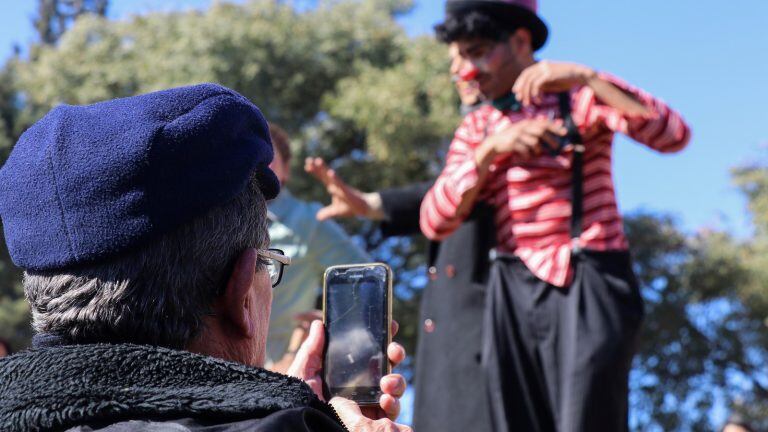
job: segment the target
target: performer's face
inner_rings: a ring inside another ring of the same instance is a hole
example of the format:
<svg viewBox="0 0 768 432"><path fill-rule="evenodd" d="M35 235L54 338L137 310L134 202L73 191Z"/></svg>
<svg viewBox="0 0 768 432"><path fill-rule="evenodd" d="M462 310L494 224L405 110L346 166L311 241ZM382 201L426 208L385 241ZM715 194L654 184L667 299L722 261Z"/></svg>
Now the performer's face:
<svg viewBox="0 0 768 432"><path fill-rule="evenodd" d="M477 104L480 99L480 94L477 82L473 80L466 80L462 79L461 74L462 68L466 62L460 55L458 43L454 42L449 45L449 54L451 62L450 67L450 73L454 82L461 101L462 105L469 106Z"/></svg>
<svg viewBox="0 0 768 432"><path fill-rule="evenodd" d="M495 99L509 93L515 81L524 68L533 62L530 38L530 33L525 29L519 29L503 41L496 41L487 39L475 38L457 41L458 54L457 65L452 64L452 70L456 68L459 78L465 81L476 81L481 94L488 99Z"/></svg>

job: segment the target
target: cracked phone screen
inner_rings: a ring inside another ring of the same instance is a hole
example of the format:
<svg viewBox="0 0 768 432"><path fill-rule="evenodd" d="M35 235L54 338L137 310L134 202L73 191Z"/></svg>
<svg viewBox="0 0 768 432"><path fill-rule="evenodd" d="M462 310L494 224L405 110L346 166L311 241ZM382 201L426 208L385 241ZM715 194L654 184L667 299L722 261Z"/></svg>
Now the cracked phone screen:
<svg viewBox="0 0 768 432"><path fill-rule="evenodd" d="M329 337L325 363L327 386L338 391L334 393L344 396L345 392L339 388L354 388L372 393L378 393L379 382L384 372L385 362L385 346L387 337L386 298L387 286L386 273L377 272L375 267L361 273L353 273L336 275L328 281L326 305L327 311L327 329Z"/></svg>

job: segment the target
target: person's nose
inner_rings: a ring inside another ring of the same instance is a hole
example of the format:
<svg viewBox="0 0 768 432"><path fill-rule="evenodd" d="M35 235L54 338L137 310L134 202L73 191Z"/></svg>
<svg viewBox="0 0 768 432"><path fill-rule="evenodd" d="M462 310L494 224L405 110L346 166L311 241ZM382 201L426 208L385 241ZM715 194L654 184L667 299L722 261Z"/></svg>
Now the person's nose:
<svg viewBox="0 0 768 432"><path fill-rule="evenodd" d="M469 61L465 61L461 66L458 72L458 77L463 81L470 81L474 80L478 75L480 71L478 67L474 63Z"/></svg>

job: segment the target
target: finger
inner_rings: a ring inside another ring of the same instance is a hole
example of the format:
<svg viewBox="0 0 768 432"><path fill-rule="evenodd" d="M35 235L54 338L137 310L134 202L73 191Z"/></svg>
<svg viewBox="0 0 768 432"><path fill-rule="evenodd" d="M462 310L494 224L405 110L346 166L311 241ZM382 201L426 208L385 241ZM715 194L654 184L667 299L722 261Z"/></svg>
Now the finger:
<svg viewBox="0 0 768 432"><path fill-rule="evenodd" d="M322 312L318 310L312 310L301 313L295 314L293 317L294 320L303 323L312 324L310 323L316 320L322 320Z"/></svg>
<svg viewBox="0 0 768 432"><path fill-rule="evenodd" d="M314 169L312 161L314 159L310 157L306 157L304 163L304 171L310 174L314 174Z"/></svg>
<svg viewBox="0 0 768 432"><path fill-rule="evenodd" d="M341 211L338 208L338 207L332 204L333 205L326 206L320 209L316 214L316 219L319 221L323 221L335 218L343 215Z"/></svg>
<svg viewBox="0 0 768 432"><path fill-rule="evenodd" d="M321 181L327 186L329 185L330 181L330 176L329 174L331 170L327 165L323 159L319 158L315 158L313 161L313 169L316 170Z"/></svg>
<svg viewBox="0 0 768 432"><path fill-rule="evenodd" d="M312 322L310 327L308 336L298 349L293 363L289 369L290 375L303 379L307 379L313 376L322 366L322 357L324 345L324 327L321 321L317 320Z"/></svg>
<svg viewBox="0 0 768 432"><path fill-rule="evenodd" d="M512 92L521 97L521 93L525 84L535 65L525 68L521 73L513 85ZM518 100L520 100L520 98L518 96Z"/></svg>
<svg viewBox="0 0 768 432"><path fill-rule="evenodd" d="M515 88L514 92L517 100L521 103L523 103L526 97L526 93L528 78L530 74L528 74L526 69L516 81L514 87Z"/></svg>
<svg viewBox="0 0 768 432"><path fill-rule="evenodd" d="M544 84L546 83L547 79L545 75L541 75L531 82L531 100L538 102L541 100L543 89Z"/></svg>
<svg viewBox="0 0 768 432"><path fill-rule="evenodd" d="M532 155L532 149L536 146L538 142L538 138L532 135L524 135L519 138L519 144L515 149L518 156L524 159L529 159Z"/></svg>
<svg viewBox="0 0 768 432"><path fill-rule="evenodd" d="M310 174L316 178L322 181L323 174L322 165L322 159L320 158L309 157L305 159L304 168L306 172Z"/></svg>
<svg viewBox="0 0 768 432"><path fill-rule="evenodd" d="M561 136L565 136L568 132L566 127L563 125L561 121L556 121L558 122L549 122L548 126L547 127L547 131L555 135Z"/></svg>
<svg viewBox="0 0 768 432"><path fill-rule="evenodd" d="M383 393L390 395L396 398L402 397L405 392L407 387L407 383L405 379L402 375L398 374L390 374L381 378L380 382L380 386Z"/></svg>
<svg viewBox="0 0 768 432"><path fill-rule="evenodd" d="M394 421L399 415L401 407L400 406L400 401L396 398L388 394L384 394L380 397L379 404L385 415L389 419Z"/></svg>
<svg viewBox="0 0 768 432"><path fill-rule="evenodd" d="M549 148L554 149L556 150L560 148L560 143L555 135L552 134L548 132L546 132L541 136L541 140L545 142L549 147Z"/></svg>
<svg viewBox="0 0 768 432"><path fill-rule="evenodd" d="M536 101L540 100L543 89L549 79L550 75L550 65L548 61L544 60L537 63L539 73L535 78L531 80L530 87L530 96L532 101Z"/></svg>
<svg viewBox="0 0 768 432"><path fill-rule="evenodd" d="M525 92L525 98L524 105L529 106L534 103L534 91L535 83L543 78L544 73L540 66L536 65L539 66L534 69L535 73L532 73L527 80L525 84L526 85Z"/></svg>
<svg viewBox="0 0 768 432"><path fill-rule="evenodd" d="M394 367L398 365L404 361L406 357L406 352L403 346L396 342L393 342L388 345L387 350L387 355L389 360Z"/></svg>
<svg viewBox="0 0 768 432"><path fill-rule="evenodd" d="M531 81L535 79L539 74L538 65L533 65L525 70L525 75L520 77L524 79L522 79L519 85L518 89L519 95L518 99L522 104L527 105L529 104L530 96L530 87Z"/></svg>
<svg viewBox="0 0 768 432"><path fill-rule="evenodd" d="M364 419L362 412L357 404L351 400L336 396L331 399L329 403L334 409L345 426L350 430L356 430L356 425Z"/></svg>
<svg viewBox="0 0 768 432"><path fill-rule="evenodd" d="M399 328L399 323L395 320L391 320L391 333L393 338L398 332Z"/></svg>

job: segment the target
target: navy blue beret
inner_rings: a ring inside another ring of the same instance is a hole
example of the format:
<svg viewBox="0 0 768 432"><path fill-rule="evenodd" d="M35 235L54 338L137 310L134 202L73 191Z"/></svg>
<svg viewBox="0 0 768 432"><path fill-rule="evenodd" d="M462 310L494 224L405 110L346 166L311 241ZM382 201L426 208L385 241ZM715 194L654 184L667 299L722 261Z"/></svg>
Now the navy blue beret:
<svg viewBox="0 0 768 432"><path fill-rule="evenodd" d="M274 156L267 123L257 107L240 94L216 84L200 84L82 106L57 106L23 134L0 172L0 215L11 257L16 265L34 271L52 270L101 260L118 254L168 232L232 198L242 191L254 172L266 199L274 198L280 189L277 179L268 166Z"/></svg>

